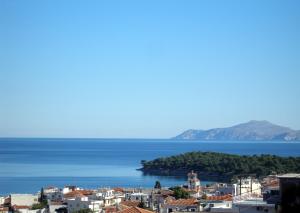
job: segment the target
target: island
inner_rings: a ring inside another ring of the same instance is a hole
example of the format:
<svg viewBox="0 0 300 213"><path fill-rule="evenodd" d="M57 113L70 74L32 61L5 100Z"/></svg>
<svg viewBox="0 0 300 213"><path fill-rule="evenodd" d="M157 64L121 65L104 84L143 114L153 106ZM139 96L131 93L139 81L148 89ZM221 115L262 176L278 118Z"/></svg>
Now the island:
<svg viewBox="0 0 300 213"><path fill-rule="evenodd" d="M171 176L185 177L189 171L193 170L199 174L203 180L229 181L242 175L246 176L249 175L253 175L259 178L272 174L291 173L300 173L300 157L282 157L274 155L262 154L264 155L237 155L212 152L189 152L183 154L167 157L158 158L150 161L143 160L141 161L142 167L140 170L146 175Z"/></svg>
<svg viewBox="0 0 300 213"><path fill-rule="evenodd" d="M184 132L172 138L176 140L198 140L207 141L211 140L220 141L300 141L300 131L295 130L285 127L273 124L267 121L259 121L253 120L246 123L239 124L231 127L223 128L216 128L207 130L203 130L191 129Z"/></svg>

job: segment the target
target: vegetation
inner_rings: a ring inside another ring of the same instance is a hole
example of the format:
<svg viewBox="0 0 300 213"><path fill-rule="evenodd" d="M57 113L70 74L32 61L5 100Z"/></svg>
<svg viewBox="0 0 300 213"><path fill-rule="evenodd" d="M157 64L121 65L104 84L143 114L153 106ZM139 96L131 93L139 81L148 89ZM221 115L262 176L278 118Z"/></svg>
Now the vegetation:
<svg viewBox="0 0 300 213"><path fill-rule="evenodd" d="M33 210L41 209L46 208L48 204L47 201L48 200L45 200L41 202L36 204L33 204L31 208Z"/></svg>
<svg viewBox="0 0 300 213"><path fill-rule="evenodd" d="M241 175L254 174L258 177L262 177L270 174L291 172L300 173L300 157L283 157L272 155L254 155L250 156L242 155L244 156L212 152L190 152L183 154L164 158L160 158L150 161L142 161L142 171L147 174L162 175L170 175L185 176L189 171L194 170L204 179L208 176L213 176L225 178L233 178L234 176Z"/></svg>
<svg viewBox="0 0 300 213"><path fill-rule="evenodd" d="M156 181L155 184L154 188L157 189L161 189L161 185L159 181Z"/></svg>
<svg viewBox="0 0 300 213"><path fill-rule="evenodd" d="M44 193L44 189L42 187L41 189L39 200L40 204L41 203L46 200L46 197Z"/></svg>
<svg viewBox="0 0 300 213"><path fill-rule="evenodd" d="M75 212L78 213L90 213L94 212L90 209L89 208L85 209L81 209Z"/></svg>
<svg viewBox="0 0 300 213"><path fill-rule="evenodd" d="M48 202L44 193L44 189L42 188L41 187L41 191L39 199L39 203L35 204L32 205L31 209L34 210L46 208L48 204Z"/></svg>
<svg viewBox="0 0 300 213"><path fill-rule="evenodd" d="M172 195L176 198L174 199L186 199L190 197L189 193L185 190L182 188L178 186L175 187L170 188L170 190L171 190L175 193Z"/></svg>

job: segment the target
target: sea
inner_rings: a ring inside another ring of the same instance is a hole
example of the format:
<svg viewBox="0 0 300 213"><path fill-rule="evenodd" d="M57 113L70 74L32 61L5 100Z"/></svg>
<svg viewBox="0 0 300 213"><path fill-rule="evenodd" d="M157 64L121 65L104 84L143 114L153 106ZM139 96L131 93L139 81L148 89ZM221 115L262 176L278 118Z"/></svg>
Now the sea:
<svg viewBox="0 0 300 213"><path fill-rule="evenodd" d="M140 160L151 160L158 157L165 157L191 151L210 151L242 155L263 154L271 154L283 156L300 156L300 142L272 141L229 141L225 142L215 141L193 141L158 139L57 139L34 138L0 138L0 195L7 195L11 193L35 193L41 189L41 187L52 186L62 187L66 185L74 185L85 188L114 187L125 187L150 188L154 186L156 180L160 181L163 187L165 187L185 184L186 179L181 177L165 176L148 176L137 170L141 167ZM202 185L207 184L212 181L201 181Z"/></svg>

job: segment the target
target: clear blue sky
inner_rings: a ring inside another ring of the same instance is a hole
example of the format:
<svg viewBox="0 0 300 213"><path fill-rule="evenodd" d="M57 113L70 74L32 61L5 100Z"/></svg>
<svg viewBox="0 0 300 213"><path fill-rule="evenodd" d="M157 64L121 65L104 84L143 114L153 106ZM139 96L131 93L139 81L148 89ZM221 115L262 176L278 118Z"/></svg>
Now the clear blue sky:
<svg viewBox="0 0 300 213"><path fill-rule="evenodd" d="M23 1L1 0L0 6L0 137L114 137L161 138L174 136L184 130L191 128L203 129L228 126L254 119L266 120L300 130L300 1L281 0L207 1L149 1L39 1Z"/></svg>

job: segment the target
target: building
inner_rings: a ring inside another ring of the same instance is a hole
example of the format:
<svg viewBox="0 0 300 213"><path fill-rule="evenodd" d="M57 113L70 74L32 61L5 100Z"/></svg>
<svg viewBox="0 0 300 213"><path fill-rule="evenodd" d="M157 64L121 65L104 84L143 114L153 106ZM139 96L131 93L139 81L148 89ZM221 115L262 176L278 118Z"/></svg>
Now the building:
<svg viewBox="0 0 300 213"><path fill-rule="evenodd" d="M64 199L74 198L80 196L84 196L92 198L94 195L93 196L93 191L89 190L75 190L64 194Z"/></svg>
<svg viewBox="0 0 300 213"><path fill-rule="evenodd" d="M96 213L100 213L102 210L102 206L104 205L103 200L90 200L87 196L81 195L83 196L77 196L74 198L70 198L66 200L68 212L71 213L76 212L83 209L90 209L94 212Z"/></svg>
<svg viewBox="0 0 300 213"><path fill-rule="evenodd" d="M43 189L44 196L45 196L47 200L54 201L60 201L62 200L64 195L62 190L56 187L49 186L51 187L47 187Z"/></svg>
<svg viewBox="0 0 300 213"><path fill-rule="evenodd" d="M196 174L194 171L192 171L186 176L188 176L187 185L189 190L193 190L194 191L199 192L201 188L200 189L201 184L200 186L200 181L197 176L197 172Z"/></svg>
<svg viewBox="0 0 300 213"><path fill-rule="evenodd" d="M62 191L64 195L65 194L66 194L73 191L77 190L79 189L75 186L65 186Z"/></svg>
<svg viewBox="0 0 300 213"><path fill-rule="evenodd" d="M10 213L9 208L7 207L0 206L0 213Z"/></svg>
<svg viewBox="0 0 300 213"><path fill-rule="evenodd" d="M262 213L266 212L271 213L276 213L275 205L273 204L269 204L266 202L261 198L257 198L253 199L249 199L236 202L233 203L232 211L235 213L241 213L239 212L248 213Z"/></svg>
<svg viewBox="0 0 300 213"><path fill-rule="evenodd" d="M237 184L220 183L217 183L216 185L215 194L218 195L226 195L231 194L233 196L237 196Z"/></svg>
<svg viewBox="0 0 300 213"><path fill-rule="evenodd" d="M257 179L253 179L252 177L248 177L250 178L246 178L240 179L236 185L233 185L237 187L236 192L236 196L245 197L261 196L261 189L262 187L260 183Z"/></svg>
<svg viewBox="0 0 300 213"><path fill-rule="evenodd" d="M186 199L172 200L168 202L161 206L160 213L164 213L179 212L196 212L200 211L200 204L198 200L193 198L191 199Z"/></svg>
<svg viewBox="0 0 300 213"><path fill-rule="evenodd" d="M5 197L0 197L0 205L3 205L5 201Z"/></svg>
<svg viewBox="0 0 300 213"><path fill-rule="evenodd" d="M10 205L13 206L31 206L38 203L38 195L28 194L12 194L8 197L10 197Z"/></svg>
<svg viewBox="0 0 300 213"><path fill-rule="evenodd" d="M153 190L151 194L150 195L149 203L149 207L151 210L159 212L161 208L162 205L172 200L176 200L175 199L172 195L175 193L173 191L169 190L159 189L161 190Z"/></svg>
<svg viewBox="0 0 300 213"><path fill-rule="evenodd" d="M144 209L136 207L128 207L130 208L126 208L120 211L117 212L119 213L154 213L154 212Z"/></svg>
<svg viewBox="0 0 300 213"><path fill-rule="evenodd" d="M298 213L300 212L300 174L286 174L284 175L278 176L279 180L280 201L280 206L281 212Z"/></svg>
<svg viewBox="0 0 300 213"><path fill-rule="evenodd" d="M224 213L225 212L232 213L232 201L214 200L208 200L204 201L201 201L200 210L202 212L220 212Z"/></svg>
<svg viewBox="0 0 300 213"><path fill-rule="evenodd" d="M135 193L127 194L126 195L126 200L136 201L143 202L144 202L144 203L146 206L147 207L151 206L149 204L150 199L148 198L150 198L149 194L144 193L140 192L133 192Z"/></svg>
<svg viewBox="0 0 300 213"><path fill-rule="evenodd" d="M50 213L56 213L58 209L67 208L67 204L61 201L57 202L52 201L48 202L49 212Z"/></svg>
<svg viewBox="0 0 300 213"><path fill-rule="evenodd" d="M103 200L105 208L106 206L110 206L118 204L122 201L123 196L119 193L121 192L115 192L114 190L110 189L100 189L102 190L98 190L95 195L97 200Z"/></svg>

